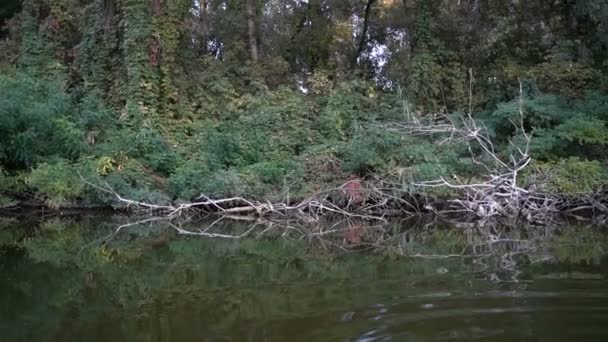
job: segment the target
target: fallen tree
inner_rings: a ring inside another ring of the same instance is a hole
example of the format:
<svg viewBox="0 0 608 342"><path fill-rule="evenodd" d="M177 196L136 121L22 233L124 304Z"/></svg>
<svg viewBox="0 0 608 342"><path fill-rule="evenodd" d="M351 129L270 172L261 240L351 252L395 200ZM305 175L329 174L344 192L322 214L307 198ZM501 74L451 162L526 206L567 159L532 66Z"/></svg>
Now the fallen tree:
<svg viewBox="0 0 608 342"><path fill-rule="evenodd" d="M584 212L594 215L600 213L607 214L606 195L599 191L593 194L570 195L557 193L545 190L544 184L531 184L523 186L522 175L532 162L530 147L533 134L524 128L523 91L521 81L519 87L518 116L512 123L516 132L523 138L520 147L510 141L512 153L504 158L500 158L485 126L472 117L471 109L465 114L452 117L444 115L440 118L421 118L410 112L404 104L408 120L403 123L391 123L382 127L405 135L428 136L440 136L439 144L463 143L467 145L473 163L485 171L480 177L478 182L470 183L455 174L449 182L444 176L435 180L413 183L420 188L448 188L455 194L455 198L447 200L439 208L430 202L424 207L441 216L459 215L478 220L499 219L514 223L522 221L530 223L547 224L566 214L571 215Z"/></svg>

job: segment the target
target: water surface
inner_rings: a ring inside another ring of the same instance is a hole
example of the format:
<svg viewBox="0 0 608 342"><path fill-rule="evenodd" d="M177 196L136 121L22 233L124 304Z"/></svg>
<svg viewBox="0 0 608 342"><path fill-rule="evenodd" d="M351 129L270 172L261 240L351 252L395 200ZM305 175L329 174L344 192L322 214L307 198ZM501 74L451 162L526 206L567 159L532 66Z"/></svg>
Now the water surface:
<svg viewBox="0 0 608 342"><path fill-rule="evenodd" d="M333 234L298 237L282 236L280 224L272 227L276 234L265 234L271 229L260 227L264 233L241 239L225 239L178 235L172 227L161 222L130 226L113 235L117 227L133 219L121 217L85 216L28 220L0 219L0 335L3 341L475 341L608 341L608 235L604 227L576 225L543 228L459 227L406 221L369 229L359 223L328 224L316 231L337 231ZM225 232L248 231L251 223L220 222L214 229Z"/></svg>

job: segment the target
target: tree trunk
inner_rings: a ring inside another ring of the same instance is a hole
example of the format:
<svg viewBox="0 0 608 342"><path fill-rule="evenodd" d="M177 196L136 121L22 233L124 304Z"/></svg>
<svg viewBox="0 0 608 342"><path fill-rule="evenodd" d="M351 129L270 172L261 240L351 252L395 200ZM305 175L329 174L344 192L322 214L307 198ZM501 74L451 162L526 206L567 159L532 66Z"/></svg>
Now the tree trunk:
<svg viewBox="0 0 608 342"><path fill-rule="evenodd" d="M155 16L161 16L163 12L163 6L164 1L162 0L152 0L152 15Z"/></svg>
<svg viewBox="0 0 608 342"><path fill-rule="evenodd" d="M153 36L150 40L148 48L149 50L149 62L150 66L155 68L161 66L161 42L159 36ZM152 14L154 17L158 17L162 16L163 12L163 8L164 2L163 0L152 0L151 7L152 5Z"/></svg>
<svg viewBox="0 0 608 342"><path fill-rule="evenodd" d="M375 2L375 0L367 0L367 3L365 9L363 26L361 36L356 53L355 54L353 62L353 66L357 65L359 58L365 47L371 12L371 8Z"/></svg>
<svg viewBox="0 0 608 342"><path fill-rule="evenodd" d="M250 51L251 59L254 63L258 61L258 48L257 41L256 18L256 0L246 0L246 9L248 29L248 40Z"/></svg>
<svg viewBox="0 0 608 342"><path fill-rule="evenodd" d="M200 50L202 54L206 54L208 51L207 47L209 36L209 22L208 18L207 11L208 0L199 0L199 36Z"/></svg>
<svg viewBox="0 0 608 342"><path fill-rule="evenodd" d="M112 29L113 25L114 17L116 13L116 5L115 0L104 0L104 7L106 11L105 22L105 28L104 26L106 32L110 32Z"/></svg>

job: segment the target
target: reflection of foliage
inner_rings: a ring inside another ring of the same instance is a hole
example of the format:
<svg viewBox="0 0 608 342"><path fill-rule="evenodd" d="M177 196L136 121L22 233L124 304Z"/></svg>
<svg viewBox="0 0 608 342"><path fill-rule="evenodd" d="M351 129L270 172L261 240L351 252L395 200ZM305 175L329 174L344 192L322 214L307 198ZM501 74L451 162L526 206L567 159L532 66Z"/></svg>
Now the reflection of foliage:
<svg viewBox="0 0 608 342"><path fill-rule="evenodd" d="M10 229L10 227L14 226L15 222L13 219L0 217L0 252L4 245L10 245L15 243L19 238L19 233L14 229Z"/></svg>
<svg viewBox="0 0 608 342"><path fill-rule="evenodd" d="M484 277L500 268L504 257L516 252L527 253L531 261L546 256L548 246L560 263L571 263L574 270L581 261L587 262L585 273L607 252L608 240L600 231L591 228L577 229L568 226L565 231L528 228L505 230L499 227L467 229L419 228L415 222L396 223L386 227L381 236L389 244L366 253L342 253L329 249L334 237L328 236L323 243L313 237L311 241L269 237L260 239L222 240L191 238L176 236L162 224L132 226L113 236L114 227L125 220L121 218L84 217L77 220L49 219L39 226L34 234L21 242L19 221L1 221L0 232L4 244L22 249L6 249L0 262L0 277L11 280L0 284L3 295L0 305L10 310L0 313L3 322L20 321L9 338L35 340L57 334L77 334L79 339L97 324L114 327L111 338L120 339L128 334L144 334L155 326L159 307L170 317L178 317L186 312L210 332L224 333L239 321L263 317L267 319L284 319L317 312L330 302L334 310L343 310L368 303L369 298L390 298L396 285L413 293L423 290L460 289L478 268L470 258L476 255L489 267L478 274ZM230 222L218 224L223 232L241 232L249 229L248 225ZM361 228L363 242L369 242L379 230ZM35 330L18 330L23 323L40 325ZM65 320L75 315L80 317L79 321ZM183 324L192 324L191 320L184 318ZM343 230L334 238L342 239ZM517 267L526 269L525 262ZM35 288L31 284L45 284Z"/></svg>
<svg viewBox="0 0 608 342"><path fill-rule="evenodd" d="M599 263L600 259L608 253L608 236L599 232L591 230L587 228L577 229L572 228L566 231L562 234L554 238L555 242L552 244L557 260L563 262L576 264L582 262L589 264Z"/></svg>

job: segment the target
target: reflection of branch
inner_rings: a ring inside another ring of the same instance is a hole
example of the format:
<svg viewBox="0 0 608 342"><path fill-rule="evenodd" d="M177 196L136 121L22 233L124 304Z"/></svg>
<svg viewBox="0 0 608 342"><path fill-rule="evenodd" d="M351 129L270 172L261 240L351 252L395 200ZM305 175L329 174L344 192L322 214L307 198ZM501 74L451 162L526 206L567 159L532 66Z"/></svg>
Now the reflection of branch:
<svg viewBox="0 0 608 342"><path fill-rule="evenodd" d="M411 241L424 241L426 233L423 229L408 230L408 238L404 240L396 240L399 253L405 257L422 259L441 260L458 258L471 260L474 265L481 266L475 272L492 281L518 283L527 281L519 279L522 273L518 259L521 255L531 260L537 255L541 255L541 259L546 261L552 259L546 256L549 228L543 229L532 227L519 227L515 229L509 229L492 225L486 225L468 230L463 233L466 237L467 244L460 253L426 253L422 251L411 250ZM384 244L384 248L395 248L394 243ZM521 237L528 236L527 240Z"/></svg>
<svg viewBox="0 0 608 342"><path fill-rule="evenodd" d="M218 233L209 233L205 231L201 230L197 231L192 231L184 229L173 223L168 220L168 225L175 229L179 234L188 235L198 236L202 236L210 238L238 239L244 238L257 227L254 225L246 231L241 234L237 235L224 234Z"/></svg>
<svg viewBox="0 0 608 342"><path fill-rule="evenodd" d="M147 223L153 222L164 221L168 220L164 217L151 217L153 218L149 218L121 225L114 230L114 235L118 234L122 229Z"/></svg>
<svg viewBox="0 0 608 342"><path fill-rule="evenodd" d="M114 230L113 232L106 236L95 240L82 246L81 247L78 253L79 255L87 248L100 244L106 243L119 234L123 229L134 226L140 225L146 223L162 221L166 221L166 218L162 217L153 217L129 223L121 225Z"/></svg>
<svg viewBox="0 0 608 342"><path fill-rule="evenodd" d="M162 216L146 218L135 222L126 223L113 230L109 236L94 241L82 247L81 251L95 244L104 243L133 227L143 224L158 223L163 227L174 230L177 234L217 239L236 240L248 238L263 238L274 237L308 242L315 246L332 251L346 252L372 250L406 258L436 260L439 266L450 266L443 263L453 259L462 259L473 266L473 272L483 278L501 282L521 282L521 267L527 263L520 260L551 260L548 242L557 230L549 227L542 228L526 226L510 228L492 224L474 225L453 230L447 235L433 235L445 230L434 230L438 226L442 226L442 222L424 220L416 217L389 225L369 225L364 221L345 218L334 222L323 221L312 224L303 224L299 221L260 219L232 228L223 224L227 217L221 216L201 226L201 222L193 222L187 218L183 219L169 219ZM425 241L441 242L426 245Z"/></svg>

